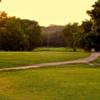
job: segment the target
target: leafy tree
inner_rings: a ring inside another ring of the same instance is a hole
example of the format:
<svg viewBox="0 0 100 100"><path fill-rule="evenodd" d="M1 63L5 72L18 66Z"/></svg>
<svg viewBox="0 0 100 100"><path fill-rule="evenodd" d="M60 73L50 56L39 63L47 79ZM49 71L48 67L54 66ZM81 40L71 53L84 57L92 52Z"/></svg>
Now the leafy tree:
<svg viewBox="0 0 100 100"><path fill-rule="evenodd" d="M63 37L65 41L66 46L69 47L73 48L73 51L76 51L76 41L77 35L79 32L79 28L78 23L72 23L74 24L70 24L66 25L62 33L63 35Z"/></svg>
<svg viewBox="0 0 100 100"><path fill-rule="evenodd" d="M93 6L92 5L93 9L88 11L87 10L88 15L92 18L89 20L87 20L83 21L81 27L82 25L83 31L80 35L79 43L81 47L88 51L91 51L92 47L93 49L94 47L95 51L99 51L100 49L100 0L97 0Z"/></svg>
<svg viewBox="0 0 100 100"><path fill-rule="evenodd" d="M28 50L28 51L32 50L37 47L41 44L41 31L40 27L36 21L27 20L19 19L21 18L12 17L8 17L6 13L4 12L0 12L0 50L4 50L9 51L7 50L16 51L23 51Z"/></svg>
<svg viewBox="0 0 100 100"><path fill-rule="evenodd" d="M84 34L85 33L87 33L91 32L92 25L92 21L90 20L86 20L84 21L83 21L81 25L83 29Z"/></svg>
<svg viewBox="0 0 100 100"><path fill-rule="evenodd" d="M87 51L90 51L90 46L89 48L90 44L90 39L87 39L87 38L91 32L92 22L91 20L86 20L84 21L83 21L80 27L81 31L79 32L77 42L79 47L83 48Z"/></svg>
<svg viewBox="0 0 100 100"><path fill-rule="evenodd" d="M33 22L28 28L28 33L29 31L28 35L28 39L30 47L29 49L31 50L41 45L41 29L38 24L37 22Z"/></svg>
<svg viewBox="0 0 100 100"><path fill-rule="evenodd" d="M0 39L1 37L0 42L2 44L1 49L8 50L6 51L10 50L13 51L20 50L18 51L23 50L24 43L23 42L24 37L23 36L20 22L18 21L20 20L13 17L12 18L8 18L4 28L0 34L1 34L1 35ZM4 41L2 39L3 37ZM3 45L3 49L2 47Z"/></svg>
<svg viewBox="0 0 100 100"><path fill-rule="evenodd" d="M88 14L91 18L93 25L92 23L91 34L89 35L91 38L91 43L93 44L92 47L95 48L96 51L99 51L100 49L100 42L98 37L100 37L100 0L97 0L93 6L92 5L93 9L89 11L87 11Z"/></svg>
<svg viewBox="0 0 100 100"><path fill-rule="evenodd" d="M27 43L28 48L26 49L31 50L41 45L41 29L37 22L36 21L24 20L26 19L22 20L21 21L22 27L25 34L24 35L27 40L26 39Z"/></svg>
<svg viewBox="0 0 100 100"><path fill-rule="evenodd" d="M89 11L87 11L87 12L89 16L90 16L93 23L92 30L93 33L94 31L94 34L100 35L100 0L97 0L93 6L92 5L93 9Z"/></svg>

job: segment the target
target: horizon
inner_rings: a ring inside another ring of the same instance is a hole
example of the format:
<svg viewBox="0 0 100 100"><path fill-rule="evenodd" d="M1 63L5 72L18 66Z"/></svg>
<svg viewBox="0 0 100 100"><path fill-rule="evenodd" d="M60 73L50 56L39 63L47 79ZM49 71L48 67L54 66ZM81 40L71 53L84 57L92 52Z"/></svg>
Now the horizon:
<svg viewBox="0 0 100 100"><path fill-rule="evenodd" d="M86 14L86 11L92 9L91 7L94 3L97 0L86 0L82 1L78 0L77 1L67 0L58 0L60 1L56 0L55 1L51 0L46 0L42 1L38 0L27 0L29 1L20 0L22 1L18 0L11 1L5 0L3 0L0 4L0 10L3 11L8 12L6 13L10 16L15 16L23 19L27 19L34 20L38 22L40 26L47 26L45 27L52 25L65 25L69 23L78 22L79 24L86 19L87 19L91 18Z"/></svg>

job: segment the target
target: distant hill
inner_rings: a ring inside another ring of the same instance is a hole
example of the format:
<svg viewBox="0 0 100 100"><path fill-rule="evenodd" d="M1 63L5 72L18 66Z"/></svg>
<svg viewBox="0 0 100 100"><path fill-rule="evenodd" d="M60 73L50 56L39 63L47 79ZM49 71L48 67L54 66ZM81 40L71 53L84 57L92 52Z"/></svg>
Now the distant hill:
<svg viewBox="0 0 100 100"><path fill-rule="evenodd" d="M42 26L41 29L42 29L42 33L45 34L46 33L47 34L51 34L57 32L61 32L64 28L64 26L58 25L51 25L47 27Z"/></svg>
<svg viewBox="0 0 100 100"><path fill-rule="evenodd" d="M43 42L42 40L42 46L45 47L61 47L65 46L65 43L61 33L64 28L64 26L58 25L51 25L47 27L42 26L41 28L42 30L42 38Z"/></svg>

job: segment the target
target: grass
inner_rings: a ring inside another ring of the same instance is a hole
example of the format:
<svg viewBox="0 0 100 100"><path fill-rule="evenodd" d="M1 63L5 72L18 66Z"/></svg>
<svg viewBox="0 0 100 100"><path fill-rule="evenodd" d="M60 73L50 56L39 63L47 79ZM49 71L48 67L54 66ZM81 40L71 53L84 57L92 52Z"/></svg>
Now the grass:
<svg viewBox="0 0 100 100"><path fill-rule="evenodd" d="M1 71L0 74L0 100L100 100L100 94L99 96L100 90L100 70L99 66L93 66L82 64L75 64L73 65L66 65L50 67L38 68L25 70L13 71ZM39 63L43 63L59 61L64 61L76 59L88 56L90 54L82 51L74 52L69 51L69 49L59 48L49 48L51 49L45 48L40 48L35 50L33 51L35 52L0 52L0 68L8 67L12 67L26 65L34 64ZM96 60L99 61L100 61L100 60Z"/></svg>
<svg viewBox="0 0 100 100"><path fill-rule="evenodd" d="M100 57L96 59L93 63L95 64L99 64L100 66Z"/></svg>
<svg viewBox="0 0 100 100"><path fill-rule="evenodd" d="M48 48L44 47L40 47L42 48L37 48L33 50L36 52L40 51L38 52L42 51L49 51L62 52L73 52L73 49L71 48L66 48L62 47L56 48L50 47ZM78 52L82 52L84 50L80 49L77 49Z"/></svg>
<svg viewBox="0 0 100 100"><path fill-rule="evenodd" d="M22 66L34 64L53 62L61 61L65 61L72 60L84 57L86 57L90 54L88 53L80 51L82 52L69 52L65 51L65 50L64 48L60 48L58 49L52 48L52 50L51 48L49 52L48 50L46 51L41 51L42 49L39 51L38 49L38 52L34 51L35 52L0 52L0 68L11 67Z"/></svg>
<svg viewBox="0 0 100 100"><path fill-rule="evenodd" d="M40 68L27 70L13 71L0 72L0 100L100 100L100 69L99 67L86 65L81 64L77 64L75 65L71 65L57 66L45 68Z"/></svg>

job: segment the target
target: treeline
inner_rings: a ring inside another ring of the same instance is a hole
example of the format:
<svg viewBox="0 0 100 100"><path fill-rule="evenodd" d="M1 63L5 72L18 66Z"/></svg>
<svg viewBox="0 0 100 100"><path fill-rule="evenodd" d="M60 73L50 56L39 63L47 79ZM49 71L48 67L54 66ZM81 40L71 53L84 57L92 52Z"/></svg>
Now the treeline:
<svg viewBox="0 0 100 100"><path fill-rule="evenodd" d="M9 51L7 50L14 51L30 51L37 47L41 46L48 47L69 47L73 49L73 51L76 51L77 48L82 48L87 51L91 51L91 49L94 49L96 51L100 51L100 0L97 0L93 6L91 7L94 9L87 11L87 14L91 17L90 20L84 20L80 26L78 23L70 23L65 26L60 26L52 25L48 27L40 27L36 21L29 20L17 18L15 17L8 17L6 13L4 12L0 12L0 50L4 50Z"/></svg>
<svg viewBox="0 0 100 100"><path fill-rule="evenodd" d="M64 28L64 26L56 25L51 25L47 27L41 27L42 34L41 32L42 36L42 46L47 47L64 47L65 45L65 43L61 33L62 33L62 31Z"/></svg>
<svg viewBox="0 0 100 100"><path fill-rule="evenodd" d="M9 51L7 50L14 51L30 51L37 47L41 45L41 29L37 22L35 21L23 19L18 18L14 17L8 17L6 13L4 12L0 12L0 50L4 50Z"/></svg>
<svg viewBox="0 0 100 100"><path fill-rule="evenodd" d="M77 48L83 48L85 50L90 52L92 49L96 51L100 51L100 0L97 0L93 6L92 7L93 9L89 11L87 11L87 14L91 17L90 20L87 20L83 21L81 25L80 25L77 23L72 23L72 24L70 23L63 27L65 28L61 30L63 31L57 32L58 31L51 33L53 34L48 35L50 34L45 34L43 35L44 39L43 41L45 47L46 45L49 46L62 46L69 47L73 49L73 51L76 51Z"/></svg>
<svg viewBox="0 0 100 100"><path fill-rule="evenodd" d="M94 9L87 11L87 13L91 18L92 19L83 21L81 25L76 24L78 23L70 24L66 25L62 33L63 33L64 38L67 45L67 46L72 47L74 51L75 51L77 47L80 47L86 50L87 51L91 51L91 49L94 49L96 51L100 51L100 0L97 0L93 6L92 4L92 8Z"/></svg>

